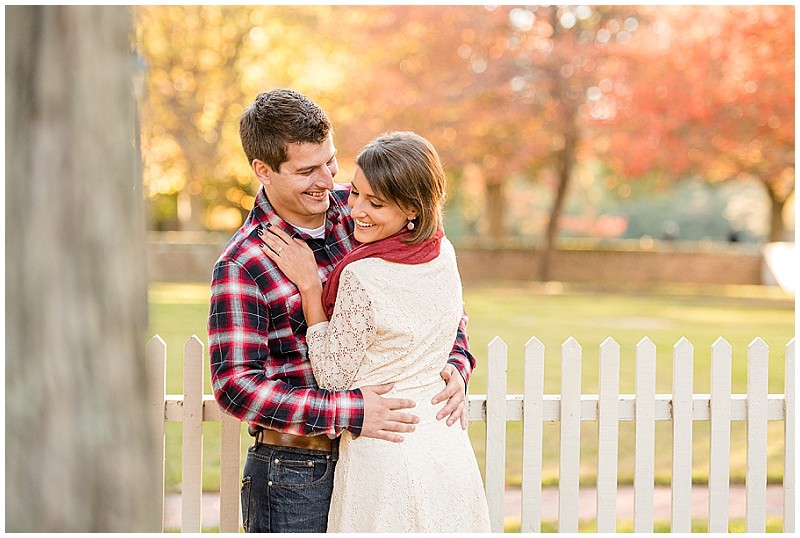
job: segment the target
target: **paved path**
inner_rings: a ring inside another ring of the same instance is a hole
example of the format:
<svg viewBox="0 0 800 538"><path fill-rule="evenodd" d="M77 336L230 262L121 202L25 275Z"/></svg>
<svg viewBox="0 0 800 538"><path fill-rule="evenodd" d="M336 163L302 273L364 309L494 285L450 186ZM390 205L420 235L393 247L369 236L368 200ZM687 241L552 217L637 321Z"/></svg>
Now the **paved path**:
<svg viewBox="0 0 800 538"><path fill-rule="evenodd" d="M203 498L203 527L217 527L219 523L219 496L215 493L204 493ZM181 498L178 494L169 494L165 499L165 530L178 529L180 525ZM745 519L745 486L733 485L730 490L729 499L729 518L734 519ZM659 519L670 519L671 492L668 487L656 487L654 498L654 518ZM631 486L619 486L617 501L617 513L619 519L633 520L633 491ZM549 487L542 490L542 520L558 520L558 489ZM581 487L579 501L579 518L584 519L595 518L596 502L595 488ZM694 518L705 519L708 513L708 488L695 486L692 491L692 514ZM767 500L766 504L767 516L782 516L782 485L772 485L767 487ZM507 519L520 520L521 495L519 489L506 489L505 502L505 515Z"/></svg>

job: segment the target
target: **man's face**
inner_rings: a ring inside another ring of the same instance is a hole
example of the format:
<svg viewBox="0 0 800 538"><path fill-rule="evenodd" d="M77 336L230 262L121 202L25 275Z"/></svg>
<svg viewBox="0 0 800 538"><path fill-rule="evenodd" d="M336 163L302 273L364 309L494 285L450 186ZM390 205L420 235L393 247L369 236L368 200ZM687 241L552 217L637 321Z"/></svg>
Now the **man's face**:
<svg viewBox="0 0 800 538"><path fill-rule="evenodd" d="M333 143L332 132L322 144L304 143L290 144L287 148L287 160L276 171L260 161L255 161L254 168L259 179L264 186L268 198L272 206L279 216L292 225L307 228L317 228L323 224L329 204L329 192L334 186L333 179L337 172L336 149Z"/></svg>

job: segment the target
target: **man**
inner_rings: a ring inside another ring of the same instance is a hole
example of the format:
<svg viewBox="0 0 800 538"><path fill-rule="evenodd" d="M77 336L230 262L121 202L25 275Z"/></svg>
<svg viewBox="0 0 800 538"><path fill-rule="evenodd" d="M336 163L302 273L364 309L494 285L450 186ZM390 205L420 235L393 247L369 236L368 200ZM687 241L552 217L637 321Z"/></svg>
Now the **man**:
<svg viewBox="0 0 800 538"><path fill-rule="evenodd" d="M354 434L400 443L403 433L413 432L417 417L400 410L414 407L414 401L380 396L390 391L392 384L342 391L327 391L317 388L306 352L306 328L298 290L263 253L258 230L273 226L306 241L313 251L323 279L353 246L353 224L347 203L348 188L336 189L332 179L338 171L331 123L317 104L297 92L282 89L260 94L241 116L240 131L243 149L261 186L250 215L229 242L213 269L208 327L210 346L212 386L217 403L227 412L249 423L256 442L249 450L242 483L242 514L246 532L325 532L337 452L337 438L345 429ZM447 401L437 417L466 427L465 386L475 362L468 349L464 316L448 363L441 375L447 384L433 402Z"/></svg>

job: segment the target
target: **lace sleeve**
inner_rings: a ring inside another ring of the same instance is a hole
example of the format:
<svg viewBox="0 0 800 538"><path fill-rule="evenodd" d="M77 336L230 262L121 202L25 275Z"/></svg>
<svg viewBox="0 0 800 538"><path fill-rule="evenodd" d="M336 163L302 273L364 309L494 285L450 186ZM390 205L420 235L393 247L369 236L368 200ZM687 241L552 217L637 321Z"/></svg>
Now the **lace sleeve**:
<svg viewBox="0 0 800 538"><path fill-rule="evenodd" d="M374 339L375 331L371 302L366 290L352 271L346 269L342 274L334 310L330 321L316 324L308 329L307 334L308 356L319 387L328 390L344 390L349 389L366 354L366 350Z"/></svg>

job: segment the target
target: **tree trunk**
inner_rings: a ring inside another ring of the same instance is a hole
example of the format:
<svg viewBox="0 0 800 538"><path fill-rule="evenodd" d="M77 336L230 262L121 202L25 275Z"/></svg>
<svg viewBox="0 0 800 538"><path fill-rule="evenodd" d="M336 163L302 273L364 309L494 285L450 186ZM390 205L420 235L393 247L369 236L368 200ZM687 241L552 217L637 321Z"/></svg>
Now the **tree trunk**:
<svg viewBox="0 0 800 538"><path fill-rule="evenodd" d="M767 191L769 195L771 204L770 227L768 242L775 242L786 241L785 232L786 234L785 225L783 219L783 212L786 201L786 198L780 198L777 193L775 193L767 184Z"/></svg>
<svg viewBox="0 0 800 538"><path fill-rule="evenodd" d="M556 247L558 231L558 222L565 202L570 179L574 165L574 154L576 142L576 135L571 131L565 133L565 144L558 154L558 182L555 195L551 208L545 235L545 243L541 254L539 279L545 282L551 280L552 270L551 266L553 254Z"/></svg>
<svg viewBox="0 0 800 538"><path fill-rule="evenodd" d="M564 145L556 154L556 167L558 182L545 234L545 242L540 256L539 279L544 282L550 281L552 277L552 260L556 247L560 215L566 199L567 192L575 161L575 151L578 139L577 116L577 104L574 97L570 96L569 85L561 74L560 70L565 60L560 58L557 45L555 54L551 59L546 70L549 80L552 85L554 95L559 96L557 117L563 130ZM558 6L550 6L547 13L555 32L553 40L557 43L561 34L566 31L558 23Z"/></svg>
<svg viewBox="0 0 800 538"><path fill-rule="evenodd" d="M502 181L495 180L487 178L486 185L486 204L488 216L488 236L492 239L500 239L505 237L505 226L504 222L505 212L504 194Z"/></svg>
<svg viewBox="0 0 800 538"><path fill-rule="evenodd" d="M131 18L129 8L121 6L11 6L6 8L6 331L6 532L158 532L160 528L160 469L151 466L158 458L147 410L144 352L147 305L145 263L145 230L140 161L134 143L136 115L132 93Z"/></svg>

